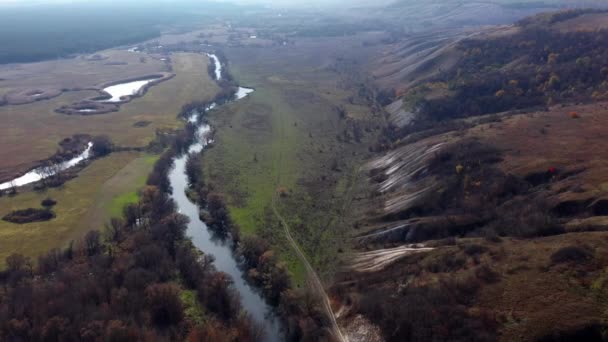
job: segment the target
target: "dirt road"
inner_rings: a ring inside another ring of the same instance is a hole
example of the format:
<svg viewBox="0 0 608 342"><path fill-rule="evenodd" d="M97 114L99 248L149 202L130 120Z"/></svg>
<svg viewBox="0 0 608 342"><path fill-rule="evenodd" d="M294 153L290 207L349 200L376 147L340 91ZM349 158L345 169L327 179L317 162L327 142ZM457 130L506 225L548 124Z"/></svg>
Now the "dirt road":
<svg viewBox="0 0 608 342"><path fill-rule="evenodd" d="M331 323L331 329L333 334L337 341L344 342L348 341L342 333L338 324L325 289L316 272L308 260L305 254L301 249L293 237L291 233L290 227L286 221L279 212L276 207L276 194L275 194L272 201L272 210L283 226L286 236L289 242L306 269L309 283L313 291L317 293L321 299L323 307Z"/></svg>

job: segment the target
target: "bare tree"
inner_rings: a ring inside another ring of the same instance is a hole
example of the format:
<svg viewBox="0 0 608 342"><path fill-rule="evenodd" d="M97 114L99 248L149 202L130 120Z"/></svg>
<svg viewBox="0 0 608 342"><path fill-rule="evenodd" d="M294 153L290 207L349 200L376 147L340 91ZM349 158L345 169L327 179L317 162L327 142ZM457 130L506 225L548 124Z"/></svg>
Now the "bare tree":
<svg viewBox="0 0 608 342"><path fill-rule="evenodd" d="M53 174L53 170L52 165L54 165L50 162L47 162L41 167L36 171L40 176L42 182L45 187L47 186L47 181Z"/></svg>
<svg viewBox="0 0 608 342"><path fill-rule="evenodd" d="M17 186L14 180L10 182L10 187L8 193L8 194L12 196L17 194Z"/></svg>

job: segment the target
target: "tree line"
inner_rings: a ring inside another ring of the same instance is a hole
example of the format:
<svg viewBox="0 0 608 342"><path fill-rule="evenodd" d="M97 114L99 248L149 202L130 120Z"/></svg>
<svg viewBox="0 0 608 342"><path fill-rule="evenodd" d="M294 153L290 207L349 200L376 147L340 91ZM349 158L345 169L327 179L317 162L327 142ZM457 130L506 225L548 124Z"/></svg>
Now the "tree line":
<svg viewBox="0 0 608 342"><path fill-rule="evenodd" d="M105 232L91 231L82 240L72 244L64 250L53 250L39 258L36 265L28 258L16 254L6 258L7 270L1 273L2 295L0 302L0 336L5 340L50 341L83 341L179 340L204 341L206 336L224 336L224 340L256 341L260 336L260 329L246 316L241 313L238 297L226 275L216 272L209 256L199 255L185 236L187 218L177 213L174 202L156 186L149 186L142 191L140 202L126 207L124 217L110 221ZM209 317L198 323L188 316L180 296L183 291L190 289L196 291L198 303Z"/></svg>

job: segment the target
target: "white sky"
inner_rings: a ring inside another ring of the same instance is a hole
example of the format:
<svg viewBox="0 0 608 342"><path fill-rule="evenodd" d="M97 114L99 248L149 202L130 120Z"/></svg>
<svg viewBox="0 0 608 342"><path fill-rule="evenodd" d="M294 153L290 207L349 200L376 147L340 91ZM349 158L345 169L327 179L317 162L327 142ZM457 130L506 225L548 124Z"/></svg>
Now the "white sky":
<svg viewBox="0 0 608 342"><path fill-rule="evenodd" d="M296 4L305 5L312 5L310 4L318 5L334 3L332 4L340 3L344 4L345 1L350 5L366 3L388 2L387 0L216 0L214 1L230 2L244 4L251 4L256 3L268 5L276 5L283 6ZM69 3L82 3L101 2L97 0L0 0L0 5L18 5L23 4L32 5L36 4ZM171 0L164 0L164 2L171 2Z"/></svg>

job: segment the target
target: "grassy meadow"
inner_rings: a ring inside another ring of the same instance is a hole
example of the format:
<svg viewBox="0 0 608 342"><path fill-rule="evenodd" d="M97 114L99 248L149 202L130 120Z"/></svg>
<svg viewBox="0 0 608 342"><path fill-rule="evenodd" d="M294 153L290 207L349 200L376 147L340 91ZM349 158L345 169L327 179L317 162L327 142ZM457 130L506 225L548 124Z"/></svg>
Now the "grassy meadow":
<svg viewBox="0 0 608 342"><path fill-rule="evenodd" d="M3 196L0 200L0 216L4 216L13 210L41 207L41 201L49 197L59 202L53 209L57 217L51 221L30 223L21 225L0 221L0 259L3 263L6 257L13 253L19 253L33 258L53 248L61 248L66 246L70 241L79 239L90 230L103 228L104 223L114 214L117 207L132 199L131 194L135 194L142 185L133 179L138 180L152 169L150 161L155 158L137 153L116 153L104 158L96 160L83 170L76 179L68 181L63 187L41 191L31 191L20 193L13 197ZM122 176L127 172L135 175L130 179L126 179ZM118 182L122 186L115 186Z"/></svg>
<svg viewBox="0 0 608 342"><path fill-rule="evenodd" d="M256 88L255 92L245 99L214 112L210 116L211 123L216 129L216 144L204 154L204 173L209 184L227 197L232 216L244 234L256 234L270 241L288 266L296 285L302 285L305 280L304 269L287 243L281 226L271 210L272 200L276 193L282 193L277 202L278 209L288 222L298 242L309 256L313 264L325 277L330 278L338 266L338 254L347 248L343 212L349 208L352 181L359 173L355 167L366 154L355 151L367 150L362 145L374 135L375 127L359 142L343 142L336 137L349 130L354 121L369 125L373 120L367 106L348 99L357 96L354 89L342 86L340 81L347 76L327 69L333 60L331 47L339 44L334 41L323 41L317 46L274 48L268 49L238 48L227 50L231 71L240 85ZM337 108L340 104L347 108L349 118L340 118ZM356 44L353 40L346 43Z"/></svg>
<svg viewBox="0 0 608 342"><path fill-rule="evenodd" d="M182 53L173 55L173 66L176 77L151 88L146 95L122 106L120 112L95 116L69 116L55 113L53 109L64 103L70 103L91 92L68 93L54 99L25 105L0 107L0 116L8 123L0 129L3 148L0 152L3 162L2 169L20 170L33 161L47 157L57 149L57 142L75 133L106 134L119 146L144 146L155 137L156 128L177 128L183 124L176 118L183 105L196 100L206 100L212 98L218 89L207 73L207 56ZM81 172L77 178L69 181L62 187L41 192L28 191L15 196L0 198L0 217L14 210L40 207L40 202L49 196L59 202L54 209L58 217L50 221L17 225L0 220L0 261L13 253L20 253L33 258L51 249L64 247L72 240L81 238L88 230L101 228L111 217L120 215L124 205L138 200L138 192L145 184L146 178L158 156L123 151L93 162ZM147 127L137 128L132 125L140 121L150 121Z"/></svg>
<svg viewBox="0 0 608 342"><path fill-rule="evenodd" d="M75 134L108 135L115 144L122 146L146 146L154 137L157 129L180 127L182 123L177 119L177 115L184 104L197 100L207 100L212 98L219 89L207 73L208 57L199 54L177 53L172 56L175 77L150 88L146 95L121 106L120 112L89 116L70 116L53 112L56 108L82 99L97 93L92 91L70 92L50 100L21 105L12 105L0 107L0 120L4 123L0 129L0 168L0 178L24 172L31 168L33 162L47 158L55 152L61 140ZM144 127L134 127L135 124L142 121L150 123Z"/></svg>

